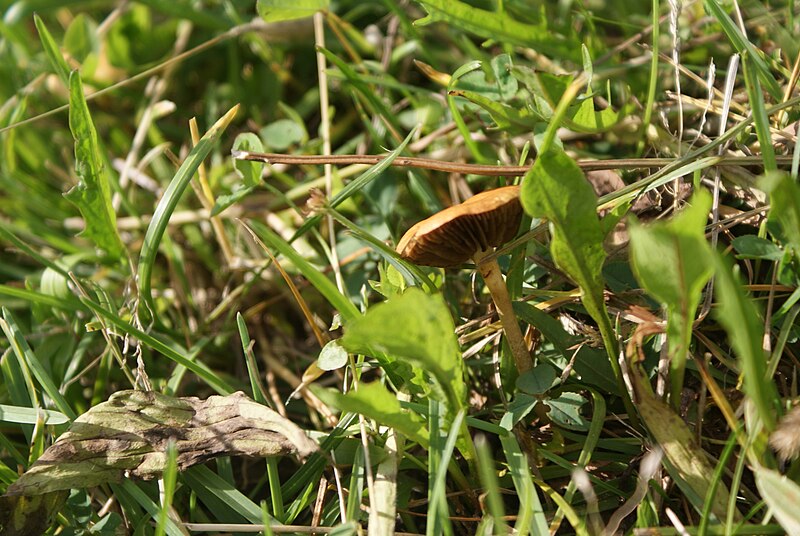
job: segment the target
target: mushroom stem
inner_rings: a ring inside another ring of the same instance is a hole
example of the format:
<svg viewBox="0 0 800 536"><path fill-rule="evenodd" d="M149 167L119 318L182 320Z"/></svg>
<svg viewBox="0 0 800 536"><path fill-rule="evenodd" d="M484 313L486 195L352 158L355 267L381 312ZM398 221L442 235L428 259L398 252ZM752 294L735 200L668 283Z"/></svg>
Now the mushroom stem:
<svg viewBox="0 0 800 536"><path fill-rule="evenodd" d="M473 258L489 290L499 314L500 319L519 373L521 374L533 368L533 363L528 349L526 345L515 314L505 281L502 276L500 268L495 258L484 259L492 251L480 251Z"/></svg>

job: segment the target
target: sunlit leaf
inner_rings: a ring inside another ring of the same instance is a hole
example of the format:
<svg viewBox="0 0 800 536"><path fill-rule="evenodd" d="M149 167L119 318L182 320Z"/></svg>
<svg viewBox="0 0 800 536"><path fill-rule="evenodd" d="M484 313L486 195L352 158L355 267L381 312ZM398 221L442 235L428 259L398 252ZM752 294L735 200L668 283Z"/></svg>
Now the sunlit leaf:
<svg viewBox="0 0 800 536"><path fill-rule="evenodd" d="M78 71L73 71L69 78L70 97L69 122L75 144L76 172L80 181L64 196L78 207L84 219L85 227L83 234L113 258L121 258L124 248L116 227L116 214L111 203L111 192L108 173L102 160L96 131L84 96L82 83Z"/></svg>

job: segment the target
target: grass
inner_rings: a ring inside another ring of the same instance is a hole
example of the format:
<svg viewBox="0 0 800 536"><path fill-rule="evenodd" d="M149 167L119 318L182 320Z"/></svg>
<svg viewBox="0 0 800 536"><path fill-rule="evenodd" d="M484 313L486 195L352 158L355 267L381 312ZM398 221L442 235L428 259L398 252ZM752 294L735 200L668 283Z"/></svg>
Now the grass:
<svg viewBox="0 0 800 536"><path fill-rule="evenodd" d="M796 420L800 194L797 181L798 72L797 11L793 3L661 2L552 3L435 1L210 3L201 9L184 2L70 4L3 2L0 45L0 486L0 533L7 534L450 534L800 534ZM525 213L517 238L496 253L537 366L519 377L489 295L471 265L446 269L412 266L393 251L401 235L416 222L478 191L516 183ZM300 163L234 160L230 151L306 156ZM132 390L161 392L161 405L141 403ZM365 165L347 157L356 153L386 156ZM479 175L467 163L494 166Z"/></svg>

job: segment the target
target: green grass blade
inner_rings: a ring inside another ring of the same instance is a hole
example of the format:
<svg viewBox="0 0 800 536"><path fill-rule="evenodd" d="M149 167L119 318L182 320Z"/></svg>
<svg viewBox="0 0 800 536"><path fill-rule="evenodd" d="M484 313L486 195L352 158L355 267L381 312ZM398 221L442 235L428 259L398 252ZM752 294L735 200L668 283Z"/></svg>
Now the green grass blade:
<svg viewBox="0 0 800 536"><path fill-rule="evenodd" d="M38 32L43 48L54 71L62 81L65 88L70 86L69 78L71 70L68 65L61 52L59 47L44 23L38 14L34 13L34 22Z"/></svg>
<svg viewBox="0 0 800 536"><path fill-rule="evenodd" d="M493 457L484 435L479 435L475 438L474 443L477 455L479 475L486 495L489 514L491 516L493 525L493 533L503 535L508 534L509 529L504 519L505 512L501 495Z"/></svg>
<svg viewBox="0 0 800 536"><path fill-rule="evenodd" d="M413 129L399 145L378 163L372 166L358 177L350 182L340 191L329 200L328 204L331 208L335 208L376 179L387 169L391 166L395 159L399 157L416 134L417 130ZM322 215L315 215L308 218L298 229L289 241L290 243L307 232L321 221Z"/></svg>
<svg viewBox="0 0 800 536"><path fill-rule="evenodd" d="M6 308L2 308L2 320L0 324L13 349L21 367L30 371L49 398L53 401L58 410L72 420L78 416L61 393L51 377L49 372L35 354L23 336L14 317Z"/></svg>
<svg viewBox="0 0 800 536"><path fill-rule="evenodd" d="M177 451L174 439L167 442L166 455L166 459L162 478L163 482L163 498L160 510L158 515L156 528L155 532L156 536L164 536L166 533L166 528L173 502L176 486L178 469L177 466Z"/></svg>
<svg viewBox="0 0 800 536"><path fill-rule="evenodd" d="M755 76L756 67L756 63L751 53L743 54L743 70L748 96L748 101L752 109L751 114L754 119L755 127L760 146L765 172L772 172L777 170L777 166L775 156L769 118L766 112L766 107L759 77Z"/></svg>
<svg viewBox="0 0 800 536"><path fill-rule="evenodd" d="M351 322L362 315L352 302L340 292L334 283L315 267L305 259L287 242L261 222L251 221L248 223L258 237L264 241L268 247L272 248L287 258L300 272L328 301L341 315L344 323Z"/></svg>
<svg viewBox="0 0 800 536"><path fill-rule="evenodd" d="M726 12L718 0L704 0L704 6L708 13L718 22L736 50L741 54L751 56L753 62L752 66L756 71L758 79L765 84L770 95L774 101L778 102L782 101L782 90L770 72L769 66L760 52L747 38Z"/></svg>
<svg viewBox="0 0 800 536"><path fill-rule="evenodd" d="M159 352L169 359L193 372L203 380L219 394L224 395L230 394L236 390L216 374L203 363L191 360L181 354L162 341L149 334L138 329L115 314L107 310L88 298L83 298L82 302L94 312L125 333L134 336L143 344Z"/></svg>
<svg viewBox="0 0 800 536"><path fill-rule="evenodd" d="M239 491L232 484L215 473L205 466L195 466L183 472L182 477L186 484L191 487L201 500L208 501L208 506L221 505L252 523L259 524L263 518L263 513L260 507Z"/></svg>
<svg viewBox="0 0 800 536"><path fill-rule="evenodd" d="M151 278L154 264L159 245L166 230L169 220L186 188L200 165L213 148L218 138L233 119L238 111L238 105L232 108L211 127L190 152L178 170L158 203L145 235L139 257L137 279L141 300L145 307L139 309L139 314L144 316L145 323L152 319L156 310L152 294L152 283Z"/></svg>
<svg viewBox="0 0 800 536"><path fill-rule="evenodd" d="M133 501L146 511L153 519L157 519L161 509L159 505L155 502L135 483L131 480L125 479L119 484L110 484L110 486L116 496L122 497L121 501ZM165 533L169 536L186 536L181 528L177 526L172 519L167 518L164 525Z"/></svg>
<svg viewBox="0 0 800 536"><path fill-rule="evenodd" d="M0 404L0 421L9 423L36 424L39 420L43 418L43 424L50 425L56 425L68 423L70 419L62 413L52 410L40 409Z"/></svg>

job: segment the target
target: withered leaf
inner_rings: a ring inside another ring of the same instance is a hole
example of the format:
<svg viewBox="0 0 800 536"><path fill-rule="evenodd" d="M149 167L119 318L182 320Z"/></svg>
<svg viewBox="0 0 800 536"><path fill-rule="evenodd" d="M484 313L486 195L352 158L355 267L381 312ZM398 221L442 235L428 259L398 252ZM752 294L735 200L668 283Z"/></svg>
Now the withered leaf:
<svg viewBox="0 0 800 536"><path fill-rule="evenodd" d="M91 487L110 482L118 482L125 476L149 479L160 477L164 469L167 443L172 438L176 441L178 469L182 470L220 456L238 456L261 457L295 454L304 458L318 449L317 445L297 426L270 409L253 401L240 392L227 396L212 396L205 400L193 397L175 398L154 392L134 391L121 391L76 419L70 427L7 491L7 495L38 495L59 490Z"/></svg>

